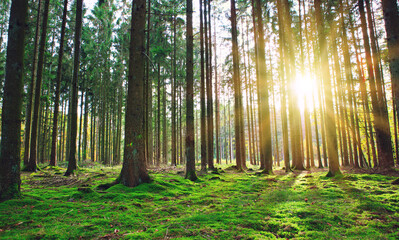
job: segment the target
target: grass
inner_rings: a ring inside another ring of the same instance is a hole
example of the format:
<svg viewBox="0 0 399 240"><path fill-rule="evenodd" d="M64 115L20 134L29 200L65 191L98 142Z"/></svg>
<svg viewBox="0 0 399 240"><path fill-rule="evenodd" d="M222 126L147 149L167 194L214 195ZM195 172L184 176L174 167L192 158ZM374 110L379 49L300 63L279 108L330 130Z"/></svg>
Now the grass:
<svg viewBox="0 0 399 240"><path fill-rule="evenodd" d="M128 239L168 239L172 238L189 239L374 239L399 239L399 195L398 186L389 184L396 178L374 174L347 174L339 178L327 178L325 171L311 173L307 171L286 174L278 171L273 175L256 175L252 172L240 173L233 171L203 175L195 182L188 181L174 171L164 171L150 172L154 182L147 184L142 184L135 188L129 188L119 184L105 190L96 190L97 185L113 181L119 172L119 168L98 168L80 169L77 176L68 178L61 175L63 168L45 169L41 172L23 176L22 198L0 203L0 239L109 239L117 238Z"/></svg>

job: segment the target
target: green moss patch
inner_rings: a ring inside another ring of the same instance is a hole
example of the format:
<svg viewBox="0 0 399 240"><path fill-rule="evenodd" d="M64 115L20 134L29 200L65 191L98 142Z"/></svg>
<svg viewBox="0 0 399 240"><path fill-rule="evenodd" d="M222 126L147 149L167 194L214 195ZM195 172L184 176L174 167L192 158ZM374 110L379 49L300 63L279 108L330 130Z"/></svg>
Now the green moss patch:
<svg viewBox="0 0 399 240"><path fill-rule="evenodd" d="M61 168L43 168L42 172L23 175L22 197L0 203L0 239L96 239L100 238L109 239L119 238L126 239L167 239L171 238L188 239L373 239L397 239L399 235L399 195L398 186L390 184L395 178L374 174L347 174L338 178L325 178L326 172L296 172L286 174L278 171L276 175L257 175L252 171L239 173L232 169L202 175L194 183L170 171L150 172L153 182L142 184L134 188L130 188L117 184L105 190L98 190L98 185L115 181L121 168L103 168L96 166L91 168L79 169L74 176L68 178L59 175Z"/></svg>

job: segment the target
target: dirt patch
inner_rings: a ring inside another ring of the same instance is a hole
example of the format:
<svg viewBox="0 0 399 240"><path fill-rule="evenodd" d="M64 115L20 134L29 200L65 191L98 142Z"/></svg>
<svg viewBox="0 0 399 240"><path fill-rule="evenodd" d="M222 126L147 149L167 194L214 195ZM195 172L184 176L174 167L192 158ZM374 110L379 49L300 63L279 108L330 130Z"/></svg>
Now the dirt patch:
<svg viewBox="0 0 399 240"><path fill-rule="evenodd" d="M80 185L85 182L87 182L87 179L81 179L77 177L73 177L53 176L42 177L44 178L38 180L36 178L32 177L30 181L29 179L26 183L32 186L50 187L69 186L75 186Z"/></svg>

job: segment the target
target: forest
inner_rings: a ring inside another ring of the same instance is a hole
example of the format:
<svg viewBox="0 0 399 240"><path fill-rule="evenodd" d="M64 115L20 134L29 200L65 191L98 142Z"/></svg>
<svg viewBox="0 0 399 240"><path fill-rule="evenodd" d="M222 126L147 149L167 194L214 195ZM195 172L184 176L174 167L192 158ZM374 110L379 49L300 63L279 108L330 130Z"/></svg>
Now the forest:
<svg viewBox="0 0 399 240"><path fill-rule="evenodd" d="M131 0L0 0L0 239L395 239L399 239L399 13L398 0Z"/></svg>

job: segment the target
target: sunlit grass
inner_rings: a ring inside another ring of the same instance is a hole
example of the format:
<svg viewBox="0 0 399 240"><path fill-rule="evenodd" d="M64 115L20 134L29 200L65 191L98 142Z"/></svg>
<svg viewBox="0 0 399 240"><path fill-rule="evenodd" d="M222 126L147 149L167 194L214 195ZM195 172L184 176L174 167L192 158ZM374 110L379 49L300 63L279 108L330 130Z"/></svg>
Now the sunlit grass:
<svg viewBox="0 0 399 240"><path fill-rule="evenodd" d="M135 188L129 188L122 185L116 185L106 190L99 190L95 187L102 183L110 182L117 177L120 168L115 169L95 167L94 169L84 169L78 172L79 177L71 178L55 175L56 170L24 176L22 188L23 198L0 203L0 238L5 239L59 238L64 239L92 238L157 239L179 238L188 239L284 239L288 238L305 239L397 239L399 232L399 196L398 187L389 183L395 178L378 175L361 174L357 175L348 174L340 178L325 178L325 172L310 173L306 171L286 174L282 171L275 171L275 175L257 175L253 172L242 173L226 170L200 176L198 181L192 182L177 174L177 170L150 172L154 182L147 184L142 184ZM55 186L57 179L64 179L66 185Z"/></svg>

